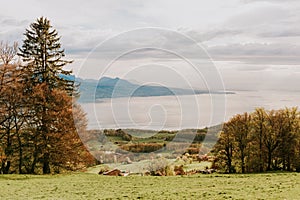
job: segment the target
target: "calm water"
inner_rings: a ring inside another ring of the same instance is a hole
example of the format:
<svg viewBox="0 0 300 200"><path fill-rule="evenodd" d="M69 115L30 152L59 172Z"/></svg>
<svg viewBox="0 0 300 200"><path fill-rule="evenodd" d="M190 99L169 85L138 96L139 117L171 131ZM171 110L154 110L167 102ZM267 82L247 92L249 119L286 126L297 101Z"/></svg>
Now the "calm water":
<svg viewBox="0 0 300 200"><path fill-rule="evenodd" d="M256 91L240 91L235 94L225 95L218 94L212 95L207 94L191 96L184 96L142 97L126 98L108 99L100 102L81 104L86 113L89 121L88 128L91 129L118 128L155 129L170 129L174 130L186 128L196 128L214 125L227 120L235 114L247 111L252 111L257 107L263 107L267 109L276 109L300 105L300 92Z"/></svg>

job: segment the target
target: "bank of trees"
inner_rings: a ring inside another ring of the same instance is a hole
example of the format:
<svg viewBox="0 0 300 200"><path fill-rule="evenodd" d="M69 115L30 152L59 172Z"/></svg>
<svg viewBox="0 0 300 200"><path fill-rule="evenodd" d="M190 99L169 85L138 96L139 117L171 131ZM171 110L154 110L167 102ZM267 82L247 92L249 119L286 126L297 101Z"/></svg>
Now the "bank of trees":
<svg viewBox="0 0 300 200"><path fill-rule="evenodd" d="M36 22L32 23L25 33L22 47L19 50L17 44L0 43L0 56L1 60L0 71L0 173L41 173L46 174L54 172L58 172L62 169L76 169L85 165L93 162L93 160L82 144L76 130L74 120L83 132L86 126L86 121L85 116L79 105L78 106L71 96L78 95L77 89L75 81L64 78L72 73L63 69L70 61L64 60L65 55L60 43L60 39L56 30L52 28L49 20L45 18L41 17Z"/></svg>
<svg viewBox="0 0 300 200"><path fill-rule="evenodd" d="M213 151L216 157L214 163L214 167L218 168L222 171L229 173L240 172L240 173L253 172L262 172L275 170L296 171L300 171L300 114L297 108L288 108L277 110L266 110L262 108L258 108L254 112L249 114L247 113L236 115L224 124L223 131L219 134L219 139Z"/></svg>

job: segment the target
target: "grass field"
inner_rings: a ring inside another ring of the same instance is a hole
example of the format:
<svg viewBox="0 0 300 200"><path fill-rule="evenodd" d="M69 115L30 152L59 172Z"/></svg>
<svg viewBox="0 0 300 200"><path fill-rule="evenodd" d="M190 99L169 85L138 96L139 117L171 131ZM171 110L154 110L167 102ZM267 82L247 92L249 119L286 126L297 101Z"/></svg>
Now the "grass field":
<svg viewBox="0 0 300 200"><path fill-rule="evenodd" d="M159 177L141 176L113 177L105 176L89 173L73 173L75 174L55 175L0 175L0 199L281 199L300 199L300 174L294 173L251 174L224 175L218 174L206 175Z"/></svg>

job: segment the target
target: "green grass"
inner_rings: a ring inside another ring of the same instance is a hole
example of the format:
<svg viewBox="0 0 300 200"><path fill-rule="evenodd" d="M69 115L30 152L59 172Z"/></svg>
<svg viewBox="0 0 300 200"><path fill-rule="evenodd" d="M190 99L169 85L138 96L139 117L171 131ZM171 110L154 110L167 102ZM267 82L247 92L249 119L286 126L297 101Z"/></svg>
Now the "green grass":
<svg viewBox="0 0 300 200"><path fill-rule="evenodd" d="M300 174L294 173L251 174L241 175L219 175L221 174L168 177L144 177L140 176L118 177L110 177L87 173L74 173L76 174L40 176L28 175L0 175L0 199L139 199L137 198L146 199L299 199L300 193Z"/></svg>

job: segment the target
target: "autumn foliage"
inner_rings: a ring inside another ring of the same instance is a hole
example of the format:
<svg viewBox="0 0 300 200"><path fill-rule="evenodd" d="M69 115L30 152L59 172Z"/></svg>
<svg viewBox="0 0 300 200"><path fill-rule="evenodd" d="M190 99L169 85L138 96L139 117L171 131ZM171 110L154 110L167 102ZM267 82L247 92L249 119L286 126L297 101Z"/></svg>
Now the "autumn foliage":
<svg viewBox="0 0 300 200"><path fill-rule="evenodd" d="M288 108L277 110L266 110L262 108L258 108L252 113L246 113L237 115L232 118L226 123L224 125L223 131L220 133L218 142L215 146L214 151L216 157L214 162L214 166L222 171L229 173L239 172L243 173L250 172L261 172L278 170L291 171L300 171L300 112L295 108Z"/></svg>
<svg viewBox="0 0 300 200"><path fill-rule="evenodd" d="M24 173L39 174L58 173L64 170L73 170L81 168L93 162L93 159L84 147L77 133L78 130L85 131L87 121L83 112L72 96L77 93L75 82L61 78L61 75L68 75L72 72L63 70L63 66L71 62L63 60L64 54L64 50L60 50L60 45L56 30L52 28L49 21L45 18L39 18L26 30L24 43L17 58L18 49L16 44L12 45L0 43L0 56L2 60L0 67L0 173Z"/></svg>

